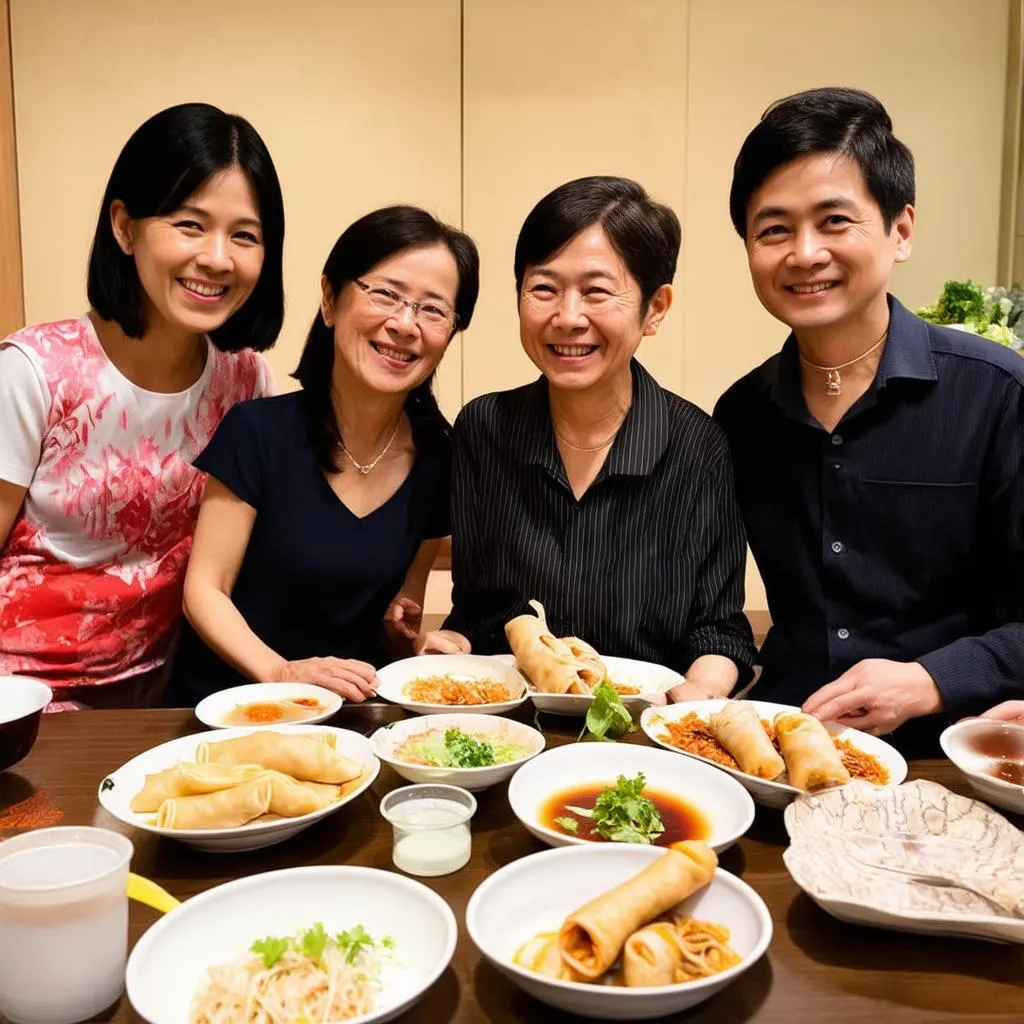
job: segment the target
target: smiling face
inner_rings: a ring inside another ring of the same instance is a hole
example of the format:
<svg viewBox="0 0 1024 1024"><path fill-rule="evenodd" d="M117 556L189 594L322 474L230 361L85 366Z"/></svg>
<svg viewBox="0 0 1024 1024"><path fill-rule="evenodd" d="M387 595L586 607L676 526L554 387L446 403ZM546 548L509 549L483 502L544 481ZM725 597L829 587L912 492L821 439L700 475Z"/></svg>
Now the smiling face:
<svg viewBox="0 0 1024 1024"><path fill-rule="evenodd" d="M875 323L885 324L887 292L894 264L906 260L911 252L914 222L914 209L907 205L887 231L880 208L870 193L857 164L837 153L817 153L803 156L774 170L751 196L747 221L747 257L754 288L762 304L771 314L797 332L810 332L872 329Z"/></svg>
<svg viewBox="0 0 1024 1024"><path fill-rule="evenodd" d="M459 284L458 269L453 255L445 245L439 244L402 250L375 265L359 279L365 287L353 282L346 283L336 298L327 279L322 280L323 292L321 310L326 325L334 327L335 353L335 373L377 393L407 393L424 381L436 369L447 347L453 329L438 315L454 310ZM394 305L395 296L420 305L417 315L406 305L398 304L395 310L381 309L379 303Z"/></svg>
<svg viewBox="0 0 1024 1024"><path fill-rule="evenodd" d="M645 335L654 335L671 302L671 288L667 284L658 289L643 314L640 288L600 224L590 225L544 262L526 267L519 303L520 335L524 351L553 387L582 391L629 375L629 363Z"/></svg>
<svg viewBox="0 0 1024 1024"><path fill-rule="evenodd" d="M111 217L115 236L123 251L133 255L146 302L148 328L169 328L197 334L208 333L219 327L246 302L256 285L263 265L264 251L257 201L246 176L237 168L229 168L211 177L177 209L170 214L132 220L120 200L112 204Z"/></svg>

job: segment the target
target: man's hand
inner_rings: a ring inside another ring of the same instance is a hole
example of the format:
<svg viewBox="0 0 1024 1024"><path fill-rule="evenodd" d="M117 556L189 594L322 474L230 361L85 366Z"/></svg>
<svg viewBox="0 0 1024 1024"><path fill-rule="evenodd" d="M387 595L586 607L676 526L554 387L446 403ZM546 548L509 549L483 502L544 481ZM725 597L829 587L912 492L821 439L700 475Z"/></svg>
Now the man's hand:
<svg viewBox="0 0 1024 1024"><path fill-rule="evenodd" d="M1010 700L997 705L983 713L982 717L1007 722L1024 724L1024 700Z"/></svg>
<svg viewBox="0 0 1024 1024"><path fill-rule="evenodd" d="M460 633L449 630L437 630L418 636L413 642L413 649L415 654L468 654L471 650L470 641Z"/></svg>
<svg viewBox="0 0 1024 1024"><path fill-rule="evenodd" d="M905 663L881 659L865 659L852 667L837 679L818 690L804 704L802 710L824 721L832 721L877 735L889 734L909 719L942 711L942 698L933 679L918 662Z"/></svg>

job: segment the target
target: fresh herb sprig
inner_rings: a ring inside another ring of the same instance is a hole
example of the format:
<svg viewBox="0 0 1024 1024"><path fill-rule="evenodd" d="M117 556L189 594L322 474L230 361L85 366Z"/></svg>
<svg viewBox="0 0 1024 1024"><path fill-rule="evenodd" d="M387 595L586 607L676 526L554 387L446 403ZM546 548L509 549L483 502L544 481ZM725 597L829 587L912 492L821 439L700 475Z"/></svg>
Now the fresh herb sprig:
<svg viewBox="0 0 1024 1024"><path fill-rule="evenodd" d="M301 931L290 937L269 937L253 942L251 951L262 959L266 968L271 968L288 952L293 952L321 962L330 946L336 947L349 965L355 964L362 953L378 947L389 950L395 946L392 938L386 936L377 942L360 923L348 930L332 935L327 933L322 922L316 922L311 928Z"/></svg>
<svg viewBox="0 0 1024 1024"><path fill-rule="evenodd" d="M641 771L633 780L619 774L615 787L603 790L596 799L592 810L575 806L566 805L566 809L580 817L591 820L593 832L610 841L650 845L664 832L664 825L654 802L643 794L647 779ZM555 819L564 828L563 819Z"/></svg>
<svg viewBox="0 0 1024 1024"><path fill-rule="evenodd" d="M489 766L495 764L495 755L492 745L486 741L480 741L468 734L457 728L450 728L445 731L445 746L453 762L453 767L470 768Z"/></svg>
<svg viewBox="0 0 1024 1024"><path fill-rule="evenodd" d="M636 730L636 725L630 713L624 705L619 694L609 682L603 680L593 691L593 700L586 714L584 730L579 738L588 733L595 739L601 741L611 741Z"/></svg>

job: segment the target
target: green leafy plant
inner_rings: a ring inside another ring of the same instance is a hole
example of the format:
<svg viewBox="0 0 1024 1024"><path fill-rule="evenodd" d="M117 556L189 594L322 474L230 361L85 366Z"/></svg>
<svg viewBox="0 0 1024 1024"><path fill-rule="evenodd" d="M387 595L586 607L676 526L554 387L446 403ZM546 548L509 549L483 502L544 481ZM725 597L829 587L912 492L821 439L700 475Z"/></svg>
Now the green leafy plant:
<svg viewBox="0 0 1024 1024"><path fill-rule="evenodd" d="M959 328L996 342L1024 354L1024 289L1017 282L1009 289L1000 286L984 289L973 281L952 281L947 281L935 306L920 307L916 312L918 316L932 323Z"/></svg>
<svg viewBox="0 0 1024 1024"><path fill-rule="evenodd" d="M609 788L599 793L592 810L567 805L566 809L579 816L591 820L594 832L607 840L629 843L650 845L664 830L664 826L654 802L644 795L646 778L642 772L632 779L618 775L615 788Z"/></svg>
<svg viewBox="0 0 1024 1024"><path fill-rule="evenodd" d="M594 739L611 741L636 730L636 726L631 715L624 705L618 692L607 681L603 681L595 689L593 693L594 698L586 714L584 729L580 736L589 733Z"/></svg>

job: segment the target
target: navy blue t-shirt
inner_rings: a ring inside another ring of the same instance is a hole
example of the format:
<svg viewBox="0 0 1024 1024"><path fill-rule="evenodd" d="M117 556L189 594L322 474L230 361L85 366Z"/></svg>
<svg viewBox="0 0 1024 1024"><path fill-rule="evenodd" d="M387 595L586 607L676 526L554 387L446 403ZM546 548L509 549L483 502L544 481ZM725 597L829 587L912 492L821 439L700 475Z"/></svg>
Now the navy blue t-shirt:
<svg viewBox="0 0 1024 1024"><path fill-rule="evenodd" d="M420 452L403 484L383 505L360 519L333 492L313 454L301 392L237 404L230 410L195 464L257 510L253 529L231 598L254 633L286 660L330 656L359 659L378 666L386 661L382 620L389 603L395 597L423 540L449 535L450 450ZM214 653L186 623L165 700L171 706L191 706L210 693L249 681Z"/></svg>

